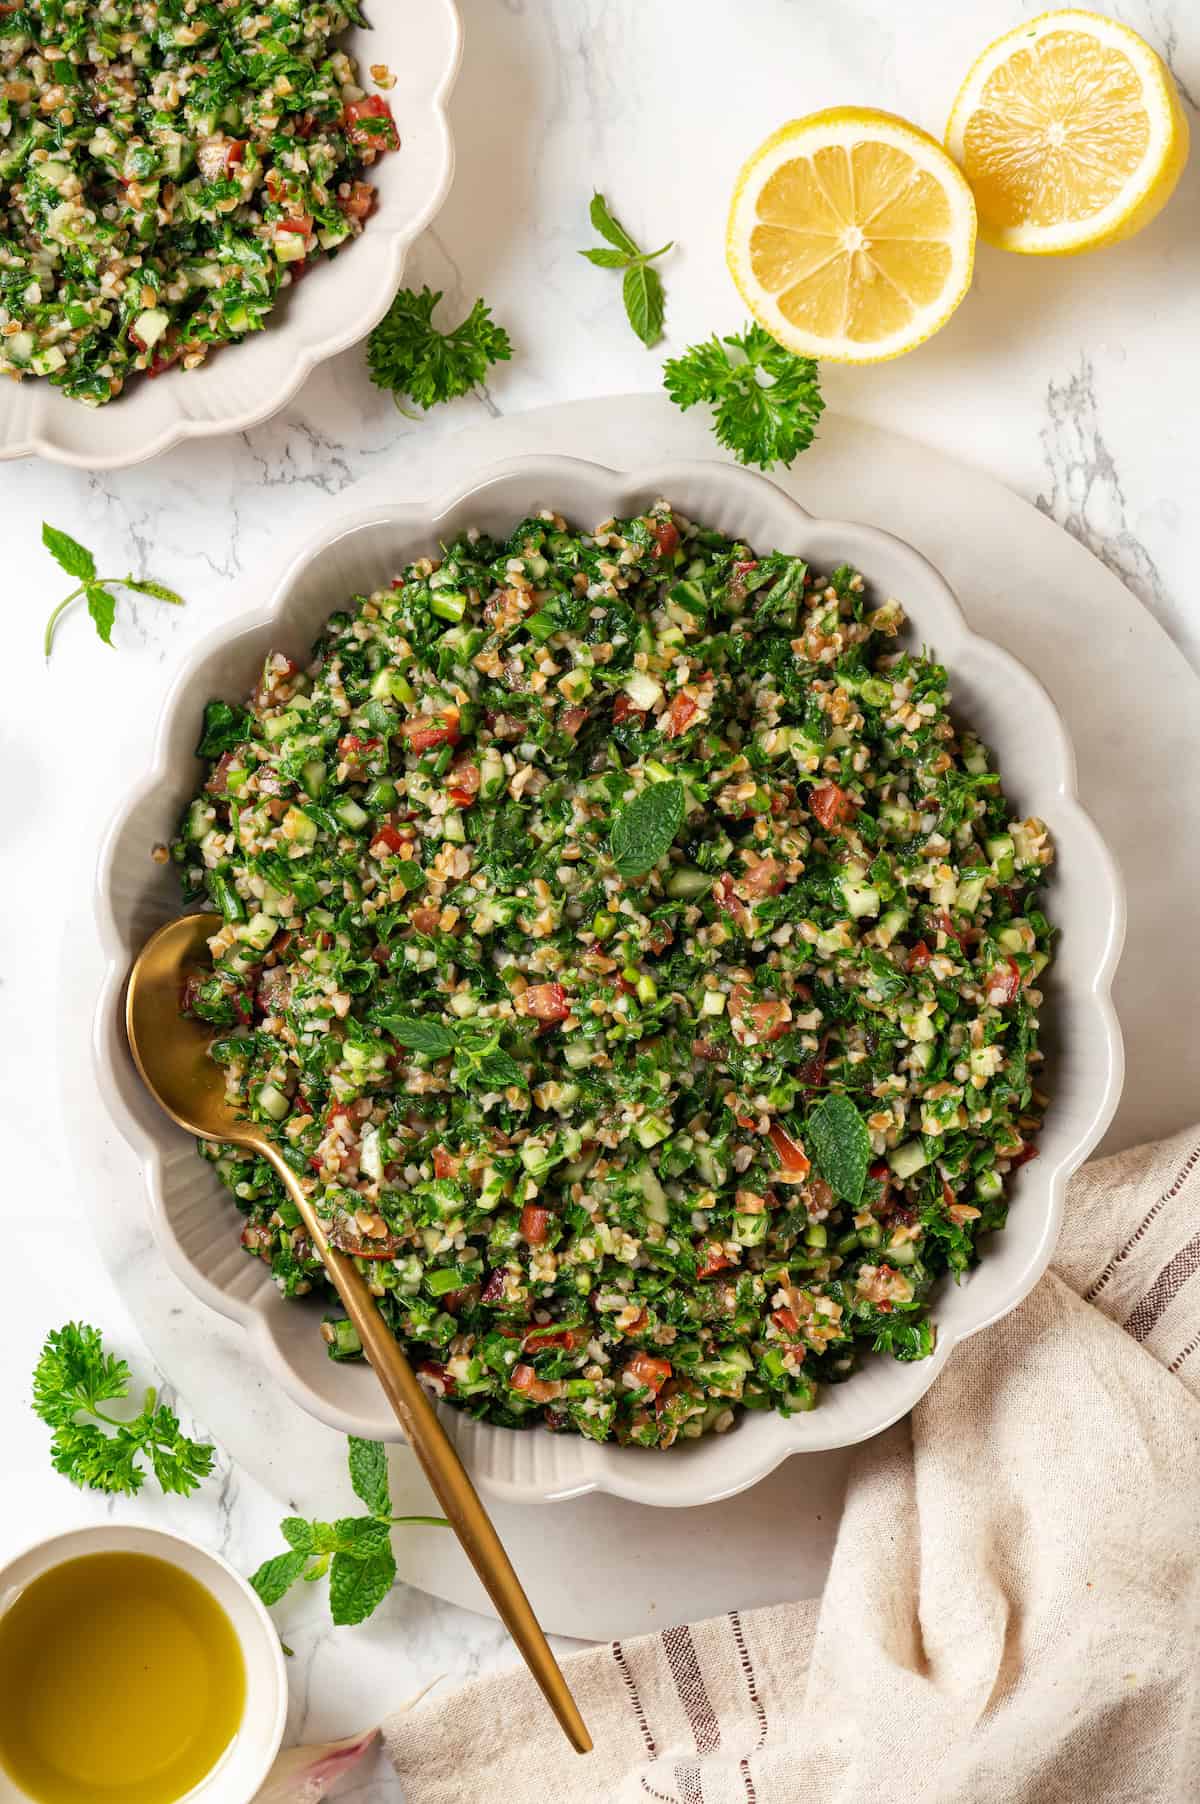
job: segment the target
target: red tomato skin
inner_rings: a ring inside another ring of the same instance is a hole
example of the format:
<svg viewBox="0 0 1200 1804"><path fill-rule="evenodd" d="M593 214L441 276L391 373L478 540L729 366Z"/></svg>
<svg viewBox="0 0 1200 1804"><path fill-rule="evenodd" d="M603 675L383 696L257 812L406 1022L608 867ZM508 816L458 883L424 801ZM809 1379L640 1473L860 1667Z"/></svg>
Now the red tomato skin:
<svg viewBox="0 0 1200 1804"><path fill-rule="evenodd" d="M854 820L857 811L855 806L843 789L837 783L827 782L812 791L809 797L809 807L822 826L831 831Z"/></svg>
<svg viewBox="0 0 1200 1804"><path fill-rule="evenodd" d="M549 1210L533 1204L526 1204L521 1211L519 1232L529 1245L543 1245L548 1235L552 1214Z"/></svg>

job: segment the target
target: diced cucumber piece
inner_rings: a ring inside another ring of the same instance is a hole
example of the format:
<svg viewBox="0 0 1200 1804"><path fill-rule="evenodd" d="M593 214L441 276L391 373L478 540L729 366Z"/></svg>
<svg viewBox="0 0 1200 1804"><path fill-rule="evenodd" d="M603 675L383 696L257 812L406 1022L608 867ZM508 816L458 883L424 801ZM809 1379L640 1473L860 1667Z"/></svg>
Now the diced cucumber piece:
<svg viewBox="0 0 1200 1804"><path fill-rule="evenodd" d="M316 758L305 762L302 768L301 778L303 787L310 798L314 800L318 799L323 789L327 775L327 768L324 762Z"/></svg>
<svg viewBox="0 0 1200 1804"><path fill-rule="evenodd" d="M648 1149L666 1139L671 1134L671 1124L654 1115L646 1115L635 1124L634 1134L640 1145Z"/></svg>
<svg viewBox="0 0 1200 1804"><path fill-rule="evenodd" d="M264 912L258 912L247 922L237 928L237 939L257 951L265 951L278 931L278 920Z"/></svg>
<svg viewBox="0 0 1200 1804"><path fill-rule="evenodd" d="M974 912L985 892L987 880L985 875L970 875L959 882L955 906L963 913L970 914Z"/></svg>
<svg viewBox="0 0 1200 1804"><path fill-rule="evenodd" d="M664 693L662 686L645 672L634 670L626 680L623 687L637 709L647 711L653 708L662 700Z"/></svg>
<svg viewBox="0 0 1200 1804"><path fill-rule="evenodd" d="M881 898L878 890L870 885L847 876L842 876L839 884L846 906L853 918L858 919L878 914L881 903Z"/></svg>
<svg viewBox="0 0 1200 1804"><path fill-rule="evenodd" d="M674 899L691 899L704 893L711 888L713 880L709 874L693 867L684 865L673 868L666 882L666 893Z"/></svg>
<svg viewBox="0 0 1200 1804"><path fill-rule="evenodd" d="M351 797L344 797L334 805L333 812L343 825L352 831L360 830L368 824L370 818L366 811Z"/></svg>
<svg viewBox="0 0 1200 1804"><path fill-rule="evenodd" d="M703 1016L712 1017L718 1017L724 1012L726 1005L726 996L724 991L717 989L710 989L704 991L701 1003L701 1012Z"/></svg>
<svg viewBox="0 0 1200 1804"><path fill-rule="evenodd" d="M289 1112L291 1106L288 1097L273 1084L268 1082L262 1085L258 1093L258 1105L275 1121L282 1121Z"/></svg>
<svg viewBox="0 0 1200 1804"><path fill-rule="evenodd" d="M34 374L47 375L63 367L67 361L65 355L59 346L52 345L34 353L30 361L30 366Z"/></svg>
<svg viewBox="0 0 1200 1804"><path fill-rule="evenodd" d="M930 1162L922 1142L918 1138L903 1143L890 1151L887 1155L888 1164L897 1177L903 1180L914 1175Z"/></svg>
<svg viewBox="0 0 1200 1804"><path fill-rule="evenodd" d="M994 1168L988 1168L977 1175L973 1191L977 1199L984 1202L996 1201L1003 1193L1004 1181L1000 1173Z"/></svg>
<svg viewBox="0 0 1200 1804"><path fill-rule="evenodd" d="M291 806L282 821L283 836L296 844L311 845L316 841L318 834L317 825L297 807Z"/></svg>
<svg viewBox="0 0 1200 1804"><path fill-rule="evenodd" d="M137 340L147 352L157 344L169 327L170 317L164 310L157 308L148 308L137 316L133 324L132 331Z"/></svg>
<svg viewBox="0 0 1200 1804"><path fill-rule="evenodd" d="M766 1211L757 1214L735 1213L733 1217L733 1237L742 1247L750 1247L762 1243L767 1235L770 1219Z"/></svg>

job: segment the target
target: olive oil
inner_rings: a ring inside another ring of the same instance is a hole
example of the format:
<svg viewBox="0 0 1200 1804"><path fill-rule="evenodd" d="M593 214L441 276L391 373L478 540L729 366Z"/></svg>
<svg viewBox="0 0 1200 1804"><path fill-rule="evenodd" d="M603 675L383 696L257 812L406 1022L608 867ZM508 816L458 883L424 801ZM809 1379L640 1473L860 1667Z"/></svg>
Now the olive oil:
<svg viewBox="0 0 1200 1804"><path fill-rule="evenodd" d="M28 1584L0 1619L0 1766L38 1804L176 1804L217 1764L235 1737L243 1716L246 1684L242 1654L230 1619L209 1592L175 1565L141 1554L115 1552L90 1555L63 1563Z"/></svg>

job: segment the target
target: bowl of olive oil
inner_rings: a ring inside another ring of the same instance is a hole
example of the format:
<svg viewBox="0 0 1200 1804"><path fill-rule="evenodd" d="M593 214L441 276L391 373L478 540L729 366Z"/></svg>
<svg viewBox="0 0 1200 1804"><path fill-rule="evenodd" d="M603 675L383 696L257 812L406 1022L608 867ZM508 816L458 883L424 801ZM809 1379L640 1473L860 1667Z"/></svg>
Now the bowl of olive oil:
<svg viewBox="0 0 1200 1804"><path fill-rule="evenodd" d="M245 1581L217 1556L164 1531L111 1525L61 1535L27 1550L0 1570L0 1804L235 1804L250 1804L270 1769L282 1739L287 1707L286 1673L278 1636L263 1606Z"/></svg>

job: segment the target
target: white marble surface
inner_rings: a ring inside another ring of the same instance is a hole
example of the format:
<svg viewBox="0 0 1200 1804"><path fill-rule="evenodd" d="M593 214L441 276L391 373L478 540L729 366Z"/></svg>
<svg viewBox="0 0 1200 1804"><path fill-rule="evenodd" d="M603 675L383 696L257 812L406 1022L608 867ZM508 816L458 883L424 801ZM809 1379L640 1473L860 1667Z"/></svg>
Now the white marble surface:
<svg viewBox="0 0 1200 1804"><path fill-rule="evenodd" d="M628 334L614 282L579 259L591 186L601 186L636 235L680 242L665 264L670 350L743 317L722 265L723 205L741 154L784 117L840 101L881 104L939 131L956 85L983 41L1042 6L983 0L950 10L931 0L741 0L464 0L468 50L452 110L459 155L456 185L441 219L415 250L409 278L445 288L456 306L485 293L516 346L487 393L412 425L369 385L356 350L316 374L286 414L241 439L203 445L104 479L39 463L0 467L0 518L12 683L0 721L5 881L0 887L0 1093L10 1135L36 1152L5 1185L0 1214L11 1273L0 1387L0 1554L50 1530L104 1514L48 1470L44 1431L27 1410L27 1372L45 1329L75 1313L97 1322L148 1377L132 1326L80 1231L78 1189L60 1150L61 1128L51 1070L53 1009L87 1009L90 998L54 993L61 937L81 859L118 786L144 755L160 689L187 644L223 616L234 580L302 522L314 499L386 470L389 457L489 416L566 398L656 386L659 361ZM1200 156L1168 212L1138 240L1095 257L1057 263L1004 257L981 246L974 291L949 327L913 357L869 371L828 370L825 394L837 409L908 433L989 470L1075 533L1115 571L1200 665L1200 608L1190 576L1200 548L1193 422L1200 396L1194 336ZM480 1618L399 1589L370 1626L336 1633L323 1626L324 1597L307 1590L278 1614L295 1652L292 1729L306 1738L354 1729L440 1671L457 1680L508 1662L503 1631ZM65 624L50 668L40 661L40 623L63 590L37 539L43 517L85 538L107 573L137 565L187 594L186 610L122 603L116 654L99 647L82 615ZM278 1504L223 1457L218 1480L196 1500L113 1506L211 1542L247 1570L276 1548ZM1123 0L1113 9L1169 55L1193 118L1200 89L1200 13L1180 0ZM397 1804L400 1789L379 1765L342 1789L365 1804Z"/></svg>

